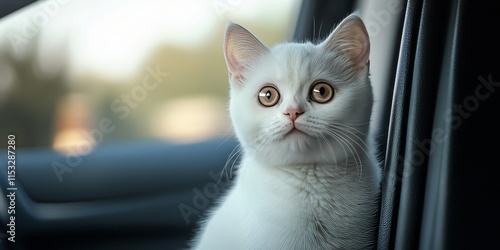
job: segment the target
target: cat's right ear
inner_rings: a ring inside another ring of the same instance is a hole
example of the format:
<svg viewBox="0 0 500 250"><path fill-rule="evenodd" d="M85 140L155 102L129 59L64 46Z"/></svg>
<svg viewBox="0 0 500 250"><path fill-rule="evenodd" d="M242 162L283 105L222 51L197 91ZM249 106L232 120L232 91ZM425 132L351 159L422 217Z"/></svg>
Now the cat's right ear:
<svg viewBox="0 0 500 250"><path fill-rule="evenodd" d="M224 46L224 53L229 72L230 82L234 82L242 85L245 79L244 74L249 68L253 66L258 59L264 54L268 52L268 48L246 29L239 25L234 23L230 23L226 31Z"/></svg>

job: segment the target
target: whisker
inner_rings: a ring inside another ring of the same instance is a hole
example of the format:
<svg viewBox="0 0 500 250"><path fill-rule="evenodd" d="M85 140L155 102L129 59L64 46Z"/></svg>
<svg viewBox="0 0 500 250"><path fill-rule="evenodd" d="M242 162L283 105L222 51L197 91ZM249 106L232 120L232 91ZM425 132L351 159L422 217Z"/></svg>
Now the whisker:
<svg viewBox="0 0 500 250"><path fill-rule="evenodd" d="M342 127L347 129L352 130L357 133L362 135L366 136L366 133L363 132L351 125L339 123L330 123L330 125L332 125L336 127Z"/></svg>
<svg viewBox="0 0 500 250"><path fill-rule="evenodd" d="M354 151L353 153L356 166L358 167L358 180L360 180L362 173L362 160L359 154L357 149L353 144L353 143L357 145L367 156L368 154L362 145L359 144L356 140L352 138L347 134L339 129L335 130L331 128L331 131L336 133L340 136L344 138ZM362 142L365 146L364 142Z"/></svg>
<svg viewBox="0 0 500 250"><path fill-rule="evenodd" d="M349 157L348 154L346 147L351 151L351 153L353 153L349 146L344 140L344 139L337 134L332 131L327 130L326 132L336 140L342 148L343 148L346 161L346 169L343 171L347 172L347 166ZM344 145L346 146L345 148Z"/></svg>
<svg viewBox="0 0 500 250"><path fill-rule="evenodd" d="M225 175L228 180L231 179L231 178L228 173L227 168L231 162L231 166L230 171L232 170L232 167L235 163L240 154L241 151L243 151L243 147L241 145L237 145L231 152L222 170L220 180L219 178L219 182L222 178L222 176L225 172Z"/></svg>
<svg viewBox="0 0 500 250"><path fill-rule="evenodd" d="M365 148L368 148L368 145L364 142L365 141L356 134L349 131L338 128L336 128L336 132L337 130L340 134L341 133L346 136L359 146L367 156L369 155ZM354 139L350 137L350 136L345 133L347 132L351 134L356 138ZM335 129L334 127L333 129ZM358 141L359 139L359 143Z"/></svg>
<svg viewBox="0 0 500 250"><path fill-rule="evenodd" d="M353 155L354 162L357 168L358 168L358 173L361 169L360 168L360 165L362 165L362 161L360 156L356 149L356 148L352 143L349 137L344 134L343 134L338 131L331 129L328 130L328 132L335 135L342 140L342 141L347 147L351 153L352 157ZM346 172L347 170L349 159L350 158L346 157Z"/></svg>
<svg viewBox="0 0 500 250"><path fill-rule="evenodd" d="M319 135L318 137L320 140L320 142L325 142L326 145L331 153L331 154L334 158L334 163L336 167L338 163L337 158L335 154L335 152L329 141L325 138L319 134L319 132L314 133ZM322 152L326 159L328 159L327 155L322 151Z"/></svg>

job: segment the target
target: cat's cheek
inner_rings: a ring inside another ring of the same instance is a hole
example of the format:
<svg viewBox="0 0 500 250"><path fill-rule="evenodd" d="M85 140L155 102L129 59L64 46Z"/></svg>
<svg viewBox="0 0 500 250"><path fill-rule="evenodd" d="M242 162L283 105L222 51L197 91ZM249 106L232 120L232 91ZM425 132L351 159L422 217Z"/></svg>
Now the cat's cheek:
<svg viewBox="0 0 500 250"><path fill-rule="evenodd" d="M254 116L248 114L254 114L254 111L252 110L242 102L240 98L236 97L231 100L230 109L230 114L236 135L237 135L240 141L248 142L251 135L255 133L252 129L255 125L253 120Z"/></svg>

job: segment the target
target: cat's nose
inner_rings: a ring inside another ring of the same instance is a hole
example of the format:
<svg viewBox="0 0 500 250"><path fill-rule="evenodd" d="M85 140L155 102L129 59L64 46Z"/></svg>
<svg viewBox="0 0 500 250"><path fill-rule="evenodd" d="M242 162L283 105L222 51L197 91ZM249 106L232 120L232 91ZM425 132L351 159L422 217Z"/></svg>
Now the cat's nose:
<svg viewBox="0 0 500 250"><path fill-rule="evenodd" d="M291 108L286 110L285 109L284 115L288 116L292 122L296 122L295 121L298 117L304 113L304 111L299 108Z"/></svg>

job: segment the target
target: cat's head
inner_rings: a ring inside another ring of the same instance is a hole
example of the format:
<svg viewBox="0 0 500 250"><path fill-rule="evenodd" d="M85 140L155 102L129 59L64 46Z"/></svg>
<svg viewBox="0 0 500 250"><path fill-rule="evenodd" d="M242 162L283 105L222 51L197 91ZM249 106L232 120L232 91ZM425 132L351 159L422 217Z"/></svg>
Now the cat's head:
<svg viewBox="0 0 500 250"><path fill-rule="evenodd" d="M368 34L362 20L357 15L350 15L342 21L332 33L320 44L304 43L287 43L268 48L247 30L236 24L230 24L227 30L224 45L225 57L229 72L230 90L230 114L236 134L247 154L254 154L257 159L273 164L291 164L336 162L360 150L367 132L373 103L372 91L368 75L370 46Z"/></svg>

